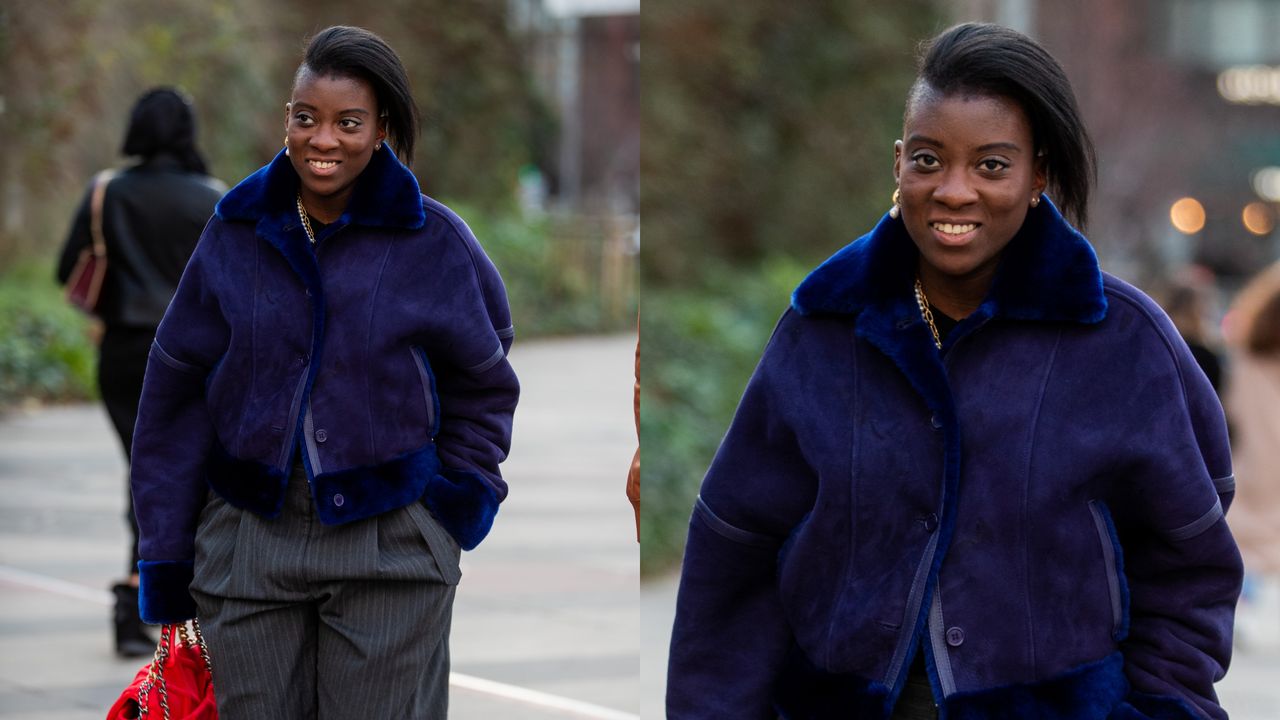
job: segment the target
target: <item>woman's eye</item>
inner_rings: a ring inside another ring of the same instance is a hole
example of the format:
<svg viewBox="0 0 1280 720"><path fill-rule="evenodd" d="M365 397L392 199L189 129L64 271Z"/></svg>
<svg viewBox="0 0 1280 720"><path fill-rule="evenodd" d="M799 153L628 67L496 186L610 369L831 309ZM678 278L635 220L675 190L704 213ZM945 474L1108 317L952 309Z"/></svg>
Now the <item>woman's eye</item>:
<svg viewBox="0 0 1280 720"><path fill-rule="evenodd" d="M980 164L981 168L989 172L998 172L1008 167L1008 164L1002 161L994 159L985 159Z"/></svg>
<svg viewBox="0 0 1280 720"><path fill-rule="evenodd" d="M296 122L301 125L308 125L313 122L313 118L309 114L303 113L299 113L294 116Z"/></svg>
<svg viewBox="0 0 1280 720"><path fill-rule="evenodd" d="M357 120L352 118L345 118L339 121L339 125L345 129L354 129L359 127L361 123Z"/></svg>
<svg viewBox="0 0 1280 720"><path fill-rule="evenodd" d="M913 157L913 162L922 167L927 168L935 168L939 163L938 159L931 155L921 154Z"/></svg>

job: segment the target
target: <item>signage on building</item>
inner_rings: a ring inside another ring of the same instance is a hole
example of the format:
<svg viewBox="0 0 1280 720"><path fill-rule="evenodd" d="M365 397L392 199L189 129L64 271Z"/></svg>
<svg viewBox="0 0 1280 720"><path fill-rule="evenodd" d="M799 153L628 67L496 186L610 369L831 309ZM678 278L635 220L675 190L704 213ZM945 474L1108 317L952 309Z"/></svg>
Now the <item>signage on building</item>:
<svg viewBox="0 0 1280 720"><path fill-rule="evenodd" d="M1218 77L1217 84L1219 94L1230 103L1255 105L1264 104L1280 105L1280 67L1261 65L1231 67L1221 72Z"/></svg>

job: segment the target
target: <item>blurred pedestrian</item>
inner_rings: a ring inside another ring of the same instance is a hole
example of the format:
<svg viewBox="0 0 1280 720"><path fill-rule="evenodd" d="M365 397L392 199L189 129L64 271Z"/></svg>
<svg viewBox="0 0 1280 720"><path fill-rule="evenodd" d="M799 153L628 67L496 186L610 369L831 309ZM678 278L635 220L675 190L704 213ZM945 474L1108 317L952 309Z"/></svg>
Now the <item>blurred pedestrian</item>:
<svg viewBox="0 0 1280 720"><path fill-rule="evenodd" d="M105 175L100 220L108 261L96 311L104 326L99 349L98 378L100 393L128 461L148 354L157 328L201 233L226 185L207 175L206 164L196 145L195 115L189 99L180 91L162 86L148 91L135 102L121 152L139 160L117 174ZM138 531L131 494L126 491L126 513L132 541L126 579L113 586L115 649L122 656L152 655L156 641L147 635L138 613ZM92 189L91 185L75 215L56 273L59 282L67 282L82 250L92 245Z"/></svg>
<svg viewBox="0 0 1280 720"><path fill-rule="evenodd" d="M668 718L919 718L1226 719L1212 688L1230 660L1232 612L1240 586L1240 558L1223 516L1231 497L1231 466L1221 405L1168 318L1141 291L1101 271L1092 248L1045 194L1047 188L1077 226L1083 226L1094 173L1093 152L1068 80L1056 60L1028 37L996 25L964 24L943 32L928 44L906 102L903 136L895 145L893 206L875 228L819 266L798 286L763 355L702 486L691 520L670 655Z"/></svg>
<svg viewBox="0 0 1280 720"><path fill-rule="evenodd" d="M447 712L450 620L462 549L472 549L485 537L507 488L497 469L507 452L519 384L506 356L514 334L503 281L464 222L445 206L421 194L416 178L396 156L412 162L419 119L403 64L383 39L363 29L338 26L321 31L310 40L285 107L285 149L220 200L157 334L146 376L134 447L133 486L141 532L142 616L151 623L178 623L198 615L210 651L221 718L444 718Z"/></svg>
<svg viewBox="0 0 1280 720"><path fill-rule="evenodd" d="M1205 274L1209 272L1206 268L1191 267L1173 279L1163 294L1161 305L1191 352L1197 364L1205 374L1215 391L1221 396L1222 390L1222 359L1209 324L1210 302L1208 295L1212 288L1212 277Z"/></svg>
<svg viewBox="0 0 1280 720"><path fill-rule="evenodd" d="M1239 542L1247 573L1244 593L1241 600L1237 628L1241 643L1272 649L1280 647L1280 261L1263 271L1243 289L1229 314L1228 335L1232 371L1227 391L1227 408L1234 428L1233 449L1238 478L1236 507L1232 514L1231 527Z"/></svg>

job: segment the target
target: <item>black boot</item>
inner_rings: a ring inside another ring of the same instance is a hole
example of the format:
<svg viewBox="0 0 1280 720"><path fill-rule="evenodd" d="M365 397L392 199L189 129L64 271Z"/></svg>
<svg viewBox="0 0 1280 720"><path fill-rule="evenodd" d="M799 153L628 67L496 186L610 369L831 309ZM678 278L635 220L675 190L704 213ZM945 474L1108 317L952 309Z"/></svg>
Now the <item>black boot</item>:
<svg viewBox="0 0 1280 720"><path fill-rule="evenodd" d="M144 657L153 655L156 649L157 641L148 635L139 613L139 588L126 584L116 584L111 588L115 598L114 618L115 636L115 652L122 657Z"/></svg>

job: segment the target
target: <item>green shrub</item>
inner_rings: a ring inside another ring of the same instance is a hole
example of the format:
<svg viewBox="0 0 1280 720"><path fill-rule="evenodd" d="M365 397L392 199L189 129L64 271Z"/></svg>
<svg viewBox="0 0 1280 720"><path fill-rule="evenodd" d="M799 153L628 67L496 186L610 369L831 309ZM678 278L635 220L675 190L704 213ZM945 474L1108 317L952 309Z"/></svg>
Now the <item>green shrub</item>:
<svg viewBox="0 0 1280 720"><path fill-rule="evenodd" d="M456 203L449 203L468 224L501 273L506 287L518 338L631 330L635 325L635 256L626 252L623 231L606 218L546 216L528 219L513 215L487 213Z"/></svg>
<svg viewBox="0 0 1280 720"><path fill-rule="evenodd" d="M520 338L631 330L635 322L634 256L625 252L621 231L604 219L546 217L528 220L509 214L482 212L464 207L459 209L501 272L506 283L515 324ZM48 262L28 261L0 276L0 407L30 398L46 401L87 400L96 396L96 349L89 339L89 320L66 303L61 288L54 283Z"/></svg>
<svg viewBox="0 0 1280 720"><path fill-rule="evenodd" d="M641 403L642 465L642 573L654 573L669 569L681 558L690 511L698 486L732 418L733 412L778 318L788 306L790 294L809 268L792 259L775 258L752 270L729 271L723 267L707 271L704 287L692 290L645 288L642 320L642 399Z"/></svg>
<svg viewBox="0 0 1280 720"><path fill-rule="evenodd" d="M30 263L21 266L0 276L0 407L28 399L55 401L87 400L96 396L96 350L89 339L89 320L65 302L61 289L53 282L51 269L43 264Z"/></svg>

